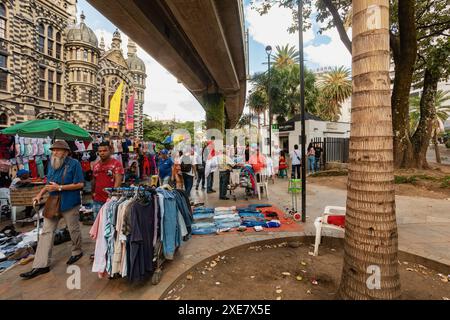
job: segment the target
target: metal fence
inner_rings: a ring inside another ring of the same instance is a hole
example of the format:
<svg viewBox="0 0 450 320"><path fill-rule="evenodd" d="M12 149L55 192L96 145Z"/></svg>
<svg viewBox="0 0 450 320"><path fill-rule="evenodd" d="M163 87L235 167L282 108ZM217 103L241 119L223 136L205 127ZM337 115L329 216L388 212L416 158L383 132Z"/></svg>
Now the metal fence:
<svg viewBox="0 0 450 320"><path fill-rule="evenodd" d="M315 138L311 140L312 143L319 146L323 150L320 159L320 168L324 168L327 162L337 162L348 163L349 157L349 138L335 138L329 137L327 138Z"/></svg>

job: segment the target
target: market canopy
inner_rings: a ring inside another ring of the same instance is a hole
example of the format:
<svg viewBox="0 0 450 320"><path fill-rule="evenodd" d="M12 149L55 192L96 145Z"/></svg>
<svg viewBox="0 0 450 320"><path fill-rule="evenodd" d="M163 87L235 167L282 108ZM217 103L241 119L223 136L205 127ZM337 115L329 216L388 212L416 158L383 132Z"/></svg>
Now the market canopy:
<svg viewBox="0 0 450 320"><path fill-rule="evenodd" d="M1 133L8 135L17 135L25 137L42 138L49 137L53 139L72 140L70 141L77 140L91 141L92 139L88 132L75 124L65 121L54 119L39 119L35 120L32 120L18 124L8 128L1 130Z"/></svg>

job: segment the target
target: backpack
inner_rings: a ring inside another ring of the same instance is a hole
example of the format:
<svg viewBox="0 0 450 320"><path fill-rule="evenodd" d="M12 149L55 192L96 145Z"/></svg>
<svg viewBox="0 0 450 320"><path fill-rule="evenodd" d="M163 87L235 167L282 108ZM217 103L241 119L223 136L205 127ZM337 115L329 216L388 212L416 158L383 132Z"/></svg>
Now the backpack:
<svg viewBox="0 0 450 320"><path fill-rule="evenodd" d="M189 173L192 169L192 165L191 160L189 156L183 156L181 160L181 172L185 173Z"/></svg>

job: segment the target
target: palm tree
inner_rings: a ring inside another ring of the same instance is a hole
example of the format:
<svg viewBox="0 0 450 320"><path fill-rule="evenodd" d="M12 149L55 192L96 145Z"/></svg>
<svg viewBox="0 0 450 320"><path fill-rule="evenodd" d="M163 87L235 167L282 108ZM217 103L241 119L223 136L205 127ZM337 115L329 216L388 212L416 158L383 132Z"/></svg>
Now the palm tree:
<svg viewBox="0 0 450 320"><path fill-rule="evenodd" d="M320 76L318 80L317 85L320 91L319 106L320 111L323 117L332 121L337 121L341 113L341 104L352 95L352 83L350 77L350 70L341 65L341 67L337 67L330 71Z"/></svg>
<svg viewBox="0 0 450 320"><path fill-rule="evenodd" d="M400 281L398 269L398 237L395 213L395 203L393 147L389 68L390 51L389 44L389 9L389 0L353 0L353 59L352 66L353 78L352 115L349 164L344 245L344 264L338 296L343 299L397 299L400 295ZM380 9L380 26L360 17L370 16L367 9L374 6Z"/></svg>
<svg viewBox="0 0 450 320"><path fill-rule="evenodd" d="M445 121L447 120L450 115L450 106L444 106L445 102L450 100L450 96L447 95L450 91L437 90L435 97L434 108L435 106L435 117L432 121L432 139L435 149L436 161L441 164L441 160L437 140L437 135L443 130ZM420 104L421 96L410 96L410 124L411 132L414 132L417 128L420 118Z"/></svg>
<svg viewBox="0 0 450 320"><path fill-rule="evenodd" d="M274 63L274 67L277 67L282 68L298 64L299 60L299 53L296 49L296 48L292 46L292 47L288 44L284 45L286 46L276 46L276 54L272 56L272 62Z"/></svg>
<svg viewBox="0 0 450 320"><path fill-rule="evenodd" d="M260 117L261 113L265 113L265 111L267 108L268 104L267 99L267 95L265 89L257 88L250 95L248 99L248 105L251 111L252 111L257 114L258 118L258 129L259 131L261 125L260 121Z"/></svg>
<svg viewBox="0 0 450 320"><path fill-rule="evenodd" d="M253 125L254 115L250 113L245 113L244 115L243 113L237 125L237 127L241 129L246 127L247 125L250 132L251 125L252 127Z"/></svg>

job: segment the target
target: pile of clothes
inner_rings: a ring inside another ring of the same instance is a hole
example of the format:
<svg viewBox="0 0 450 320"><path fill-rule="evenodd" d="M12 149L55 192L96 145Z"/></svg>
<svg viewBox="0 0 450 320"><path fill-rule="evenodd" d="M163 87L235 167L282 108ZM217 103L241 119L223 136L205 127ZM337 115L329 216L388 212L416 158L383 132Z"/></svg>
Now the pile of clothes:
<svg viewBox="0 0 450 320"><path fill-rule="evenodd" d="M192 225L192 234L199 235L219 233L222 231L228 231L235 228L251 227L277 228L281 226L281 222L278 219L278 215L274 212L269 212L265 214L261 213L257 208L270 207L273 205L267 204L254 204L244 208L228 207L206 208L208 207L197 207L193 209L193 216L194 222Z"/></svg>
<svg viewBox="0 0 450 320"><path fill-rule="evenodd" d="M17 263L24 265L34 260L34 255L37 248L38 229L37 228L25 233L20 233L16 231L13 225L9 225L0 230L0 273L11 267ZM54 246L71 240L70 235L67 228L56 230L54 240Z"/></svg>

